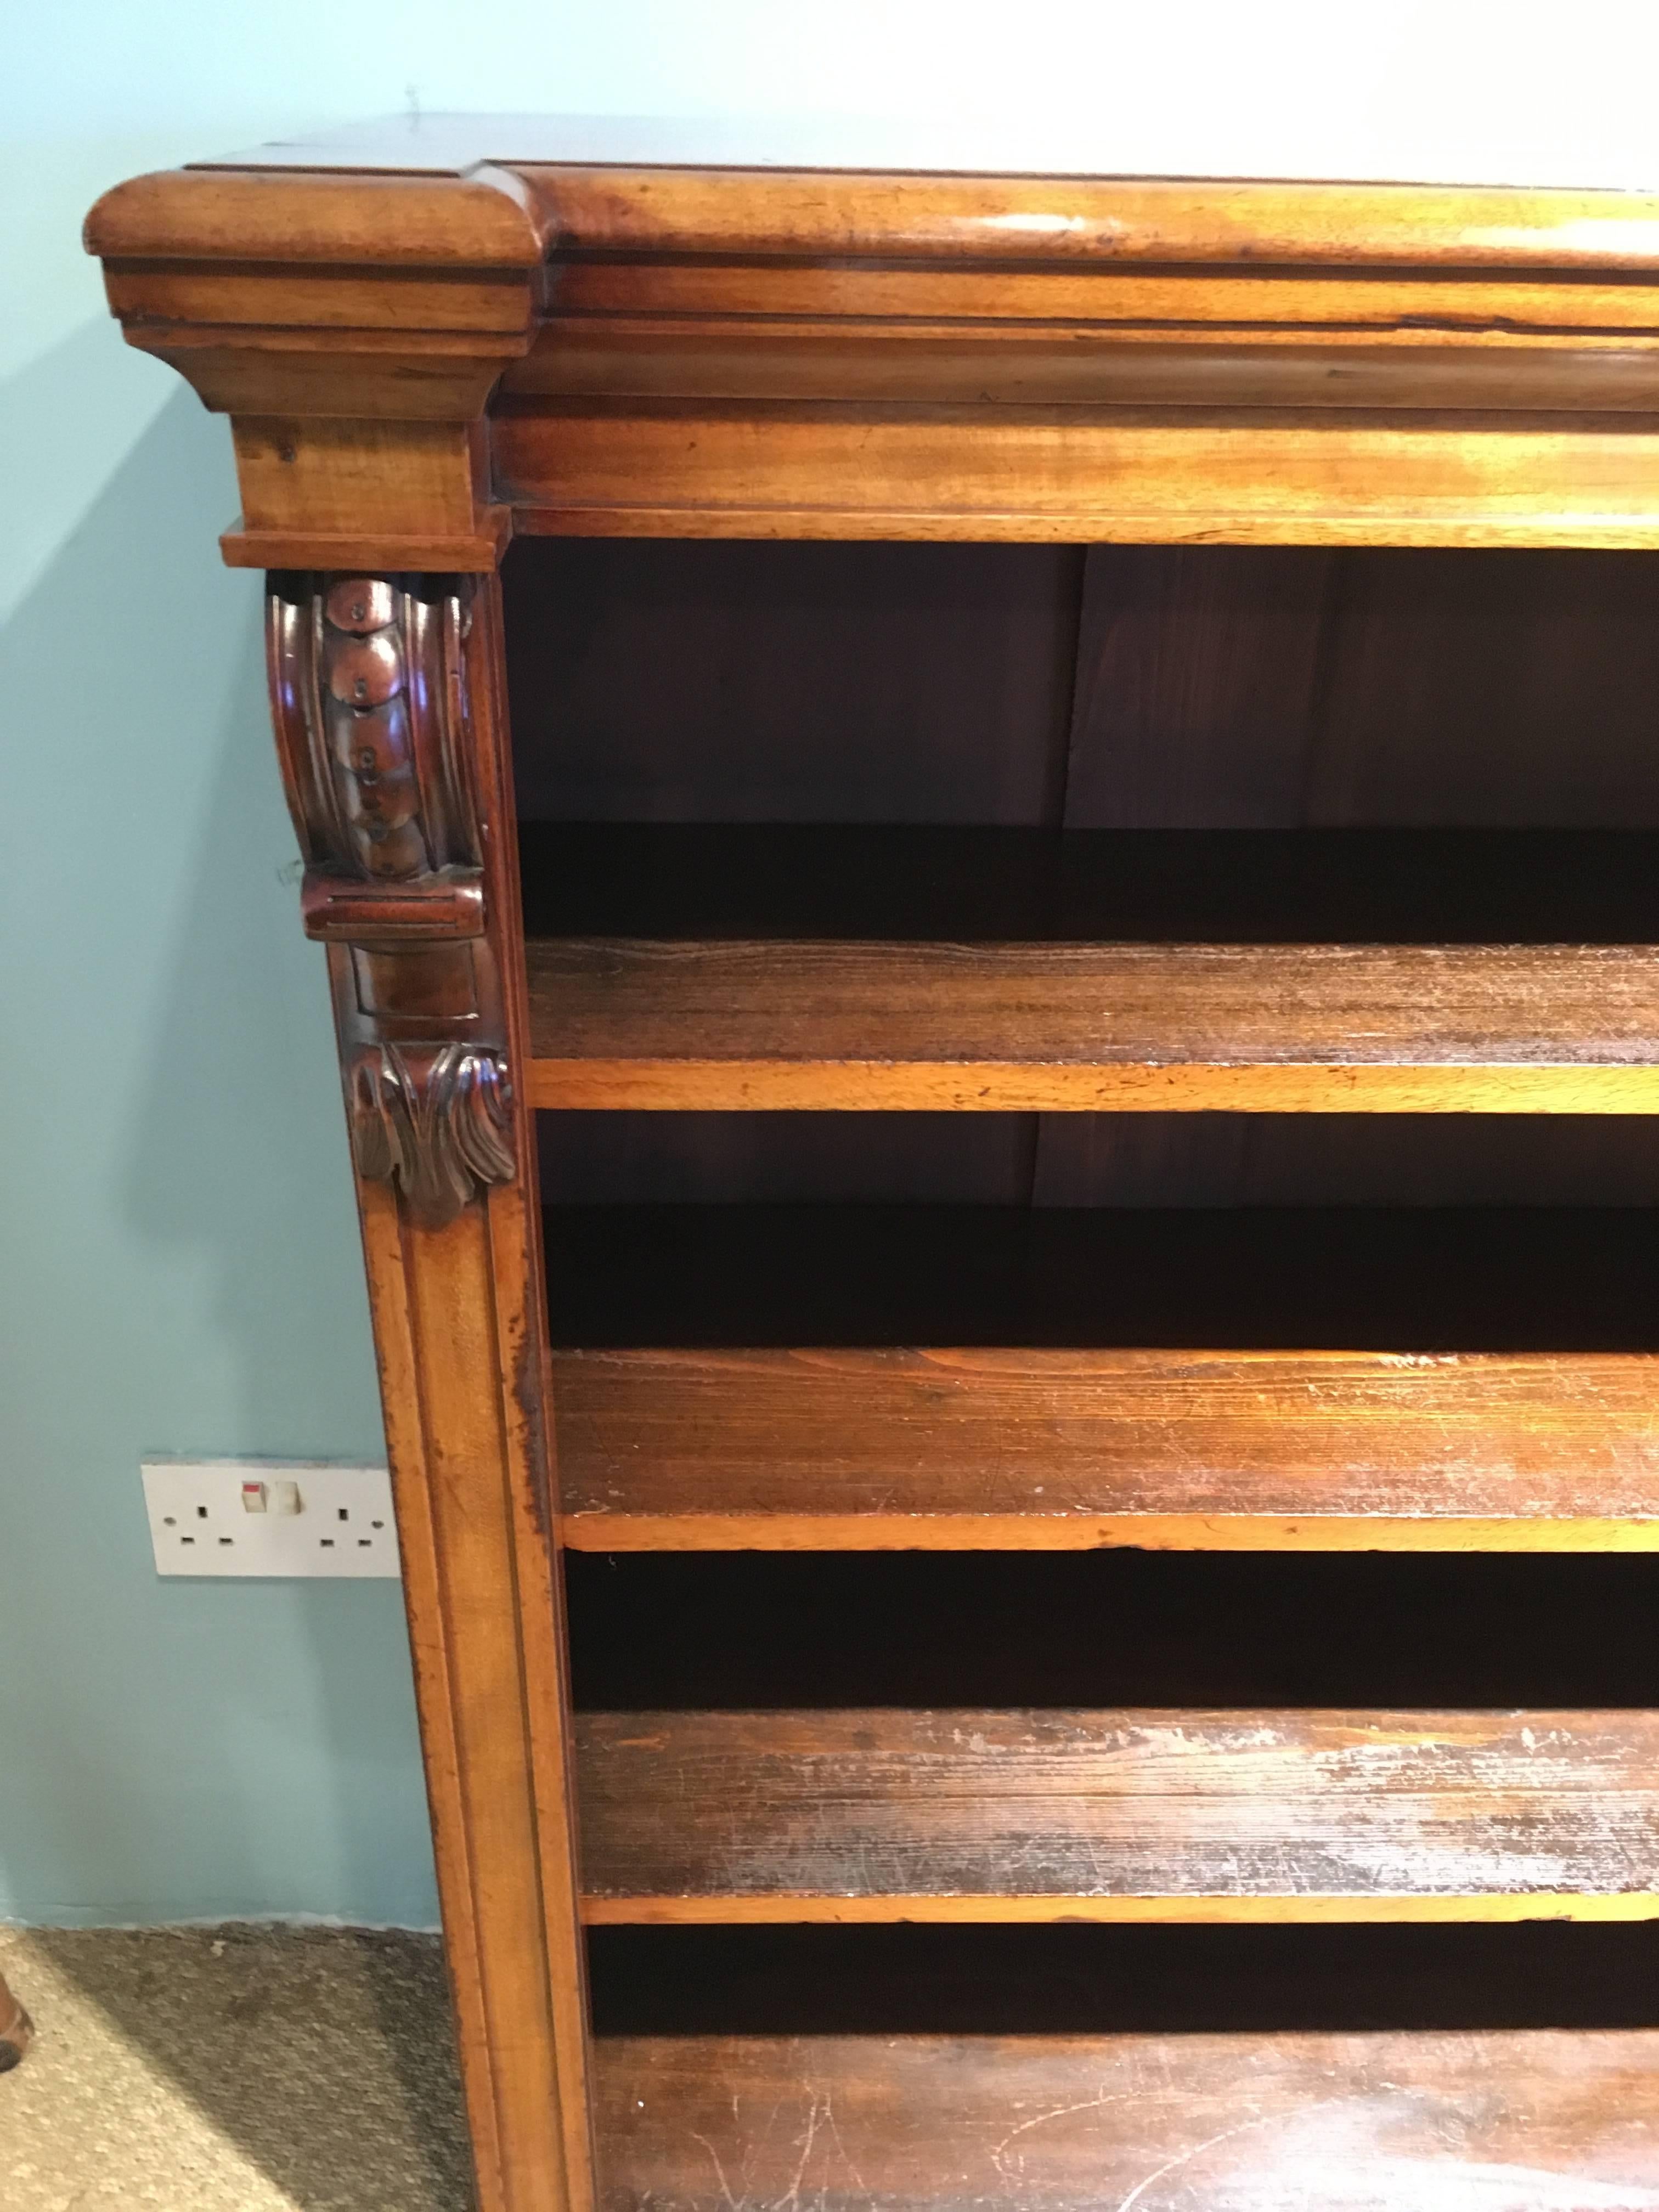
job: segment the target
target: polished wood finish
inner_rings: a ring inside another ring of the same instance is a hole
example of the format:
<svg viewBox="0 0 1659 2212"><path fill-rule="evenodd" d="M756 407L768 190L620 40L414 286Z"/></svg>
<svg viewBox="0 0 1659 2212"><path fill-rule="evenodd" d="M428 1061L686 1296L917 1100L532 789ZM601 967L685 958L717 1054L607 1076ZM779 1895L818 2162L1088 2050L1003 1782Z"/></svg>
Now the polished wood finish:
<svg viewBox="0 0 1659 2212"><path fill-rule="evenodd" d="M1499 2204L1536 2212L1644 2204L1659 2188L1659 2035L1642 2027L1586 2033L1547 2029L1468 2032L1231 2033L1099 2036L783 2035L622 2036L600 2041L598 2071L607 2205L629 2212L667 2203L694 2212L729 2212L733 2201L808 2203L837 2212L869 2203L1035 2205L1046 2211L1237 2212L1241 2207L1352 2208Z"/></svg>
<svg viewBox="0 0 1659 2212"><path fill-rule="evenodd" d="M1485 1224L1044 1218L1022 1201L1090 1185L1048 1110L1167 1108L1202 1130L1218 1109L1646 1114L1655 1107L1645 855L1575 907L1553 862L1510 874L1533 927L1496 928L1485 867L1462 882L1462 927L1352 926L1369 896L1339 866L1328 927L1067 927L1064 874L1018 862L965 931L951 913L975 868L917 885L928 924L647 925L659 881L612 921L545 921L549 871L519 884L497 570L514 534L544 540L509 562L521 739L560 725L545 675L589 623L558 538L738 540L717 605L663 548L680 637L671 701L708 692L703 724L659 717L646 747L650 812L695 752L703 821L942 821L1042 831L1482 818L1462 797L1367 817L1358 767L1405 729L1425 761L1454 752L1412 685L1458 660L1454 605L1477 641L1449 719L1497 732L1468 786L1506 821L1642 823L1656 809L1598 779L1604 732L1645 728L1656 690L1644 550L1659 549L1659 200L1636 194L902 173L866 154L823 168L641 147L637 131L451 118L134 179L102 198L87 226L123 331L229 416L243 507L223 554L270 574L272 715L305 867L304 925L327 950L398 1516L441 1893L483 2212L579 2212L606 2202L993 2201L1279 2202L1298 2154L1278 2115L1338 2106L1344 2141L1312 2130L1318 2202L1396 2202L1405 2159L1455 2195L1516 2167L1528 2204L1650 2192L1624 2114L1645 2112L1650 2040L1259 2037L1237 2045L690 2036L601 2050L603 2171L596 2183L581 1919L1623 1917L1653 1915L1653 1716L1565 1696L1517 1714L1420 1701L1086 1699L752 1711L704 1680L700 1706L586 1712L577 1790L558 1542L705 1546L1034 1546L1647 1547L1652 1227L1626 1214ZM533 1107L1019 1109L999 1170L1008 1221L842 1208L841 1221L550 1216L556 1273L544 1283ZM935 561L933 785L859 700L872 612L910 623L918 556ZM1528 811L1528 763L1565 745L1586 763L1582 806ZM770 702L768 775L727 732L732 668ZM802 618L767 541L822 539ZM1503 569L1504 547L1591 552L1618 568ZM549 1289L570 1464L553 1470ZM1160 788L1178 733L1202 793ZM598 546L592 576L623 575L639 551ZM529 744L526 784L573 807ZM1433 574L1373 548L1448 549Z"/></svg>
<svg viewBox="0 0 1659 2212"><path fill-rule="evenodd" d="M1242 2205L1319 2209L1503 2203L1529 2212L1640 2199L1653 2188L1652 1926L1112 1928L596 1930L597 2079L609 2201L726 2207L721 2176L777 2201L799 2170L812 2202L1118 2206L1145 2182L1139 2206L1234 2212Z"/></svg>
<svg viewBox="0 0 1659 2212"><path fill-rule="evenodd" d="M766 410L755 435L756 402L725 414L711 404L668 402L629 412L506 408L495 419L496 487L522 530L548 533L946 540L1326 545L1651 547L1659 543L1659 438L1643 416L1567 434L1531 421L1398 426L1322 416L1315 422L1145 422L1078 408L1054 420L1036 409ZM1455 440L1456 471L1445 469L1449 440Z"/></svg>
<svg viewBox="0 0 1659 2212"><path fill-rule="evenodd" d="M126 330L235 418L245 516L228 556L260 564L398 566L419 537L426 566L490 567L499 544L498 503L529 530L625 534L1215 540L1275 544L1650 544L1659 541L1654 359L1659 322L1653 202L1638 195L878 173L550 162L494 154L487 125L409 175L407 160L339 146L301 166L277 155L134 180L101 200L87 227ZM534 353L530 367L484 419L496 380ZM871 375L872 342L893 365Z"/></svg>
<svg viewBox="0 0 1659 2212"><path fill-rule="evenodd" d="M1256 544L1629 544L1653 542L1650 347L1657 330L1644 203L1580 196L1472 195L1387 188L1168 184L576 168L527 171L558 204L574 241L562 309L507 386L495 418L496 484L526 529L566 532L1146 541L1224 538ZM1609 349L1625 350L1626 368L1607 374Z"/></svg>
<svg viewBox="0 0 1659 2212"><path fill-rule="evenodd" d="M1069 1892L1059 1896L991 1893L941 1897L930 1893L849 1897L769 1888L754 1893L585 1898L581 1917L589 1928L942 1927L1033 1926L1175 1927L1516 1925L1534 1923L1544 1910L1551 1918L1589 1925L1647 1923L1659 1915L1659 1891L1605 1894L1498 1892L1401 1896L1338 1894L1097 1895Z"/></svg>
<svg viewBox="0 0 1659 2212"><path fill-rule="evenodd" d="M530 944L533 1102L546 1108L927 1108L990 1111L1152 1109L1639 1112L1659 1104L1659 959L1652 947L1496 947L681 942L609 939Z"/></svg>
<svg viewBox="0 0 1659 2212"><path fill-rule="evenodd" d="M565 1543L585 1550L1084 1549L1116 1544L1191 1549L1600 1550L1659 1548L1652 1469L1659 1452L1659 1360L1639 1355L1525 1357L975 1350L611 1350L556 1353L554 1374Z"/></svg>
<svg viewBox="0 0 1659 2212"><path fill-rule="evenodd" d="M504 157L553 194L570 246L586 253L905 261L1100 266L1334 268L1357 283L1357 272L1397 267L1437 277L1490 270L1538 271L1563 284L1614 269L1651 280L1659 276L1659 198L1591 191L1480 190L1464 187L1047 176L1030 178L748 168L550 165L517 155Z"/></svg>
<svg viewBox="0 0 1659 2212"><path fill-rule="evenodd" d="M1101 1712L872 1710L753 1713L659 1711L582 1715L577 1723L585 1915L591 1919L765 1918L1046 1917L1521 1917L1525 1899L1570 1917L1659 1916L1654 1772L1659 1722L1651 1713L1194 1712L1179 1709Z"/></svg>
<svg viewBox="0 0 1659 2212"><path fill-rule="evenodd" d="M1655 1072L1650 1067L1577 1070L1512 1068L1444 1071L1435 1067L1180 1066L1042 1067L1006 1061L896 1067L878 1060L796 1065L713 1058L675 1061L537 1060L527 1075L532 1104L550 1109L727 1112L829 1110L1030 1113L1420 1114L1448 1111L1486 1114L1646 1115L1659 1106Z"/></svg>
<svg viewBox="0 0 1659 2212"><path fill-rule="evenodd" d="M488 2212L578 2212L592 2200L586 2041L566 1759L567 1700L542 1367L546 1332L529 1115L507 1079L522 1028L517 860L502 707L499 593L486 582L285 573L269 593L270 674L279 756L306 868L307 927L327 945L399 1529L438 1863L480 2195Z"/></svg>
<svg viewBox="0 0 1659 2212"><path fill-rule="evenodd" d="M253 568L493 570L510 525L489 495L479 429L485 404L507 360L528 349L538 322L552 218L525 179L481 164L464 178L189 169L133 179L103 197L87 221L87 246L103 258L111 305L131 341L178 368L210 406L232 415L243 508L241 522L222 542L228 560Z"/></svg>
<svg viewBox="0 0 1659 2212"><path fill-rule="evenodd" d="M517 1146L510 1121L498 927L492 940L485 892L485 842L502 832L479 787L495 780L479 763L472 700L491 714L498 625L490 596L467 588L407 591L374 578L281 579L268 595L268 653L277 738L291 813L307 863L301 907L309 933L328 944L354 1149L360 1176L397 1183L415 1218L431 1227L451 1222L480 1188L514 1180Z"/></svg>
<svg viewBox="0 0 1659 2212"><path fill-rule="evenodd" d="M527 826L534 878L528 947L535 1100L550 1109L1401 1111L1643 1113L1651 1103L1656 912L1643 838L1622 834L1424 831L1283 833L969 830ZM1141 639L1133 601L1117 608L1127 640L1088 639L1070 765L1083 812L1103 749L1134 743L1137 729L1106 728L1096 654L1127 662ZM1166 727L1170 702L1136 698L1121 665L1109 696L1119 721ZM1182 641L1158 638L1158 670ZM1290 731L1286 745L1313 746L1306 727Z"/></svg>

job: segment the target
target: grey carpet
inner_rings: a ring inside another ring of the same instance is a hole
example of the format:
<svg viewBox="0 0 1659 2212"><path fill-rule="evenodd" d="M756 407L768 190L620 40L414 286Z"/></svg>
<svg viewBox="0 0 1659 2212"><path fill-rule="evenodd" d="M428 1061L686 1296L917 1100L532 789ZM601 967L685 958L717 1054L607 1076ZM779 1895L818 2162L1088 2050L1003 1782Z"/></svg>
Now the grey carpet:
<svg viewBox="0 0 1659 2212"><path fill-rule="evenodd" d="M160 2212L468 2212L472 2198L441 1954L435 1937L355 1931L229 1927L216 1930L77 1931L0 1929L0 1971L35 2021L36 2041L23 2065L0 2078L0 2212L104 2212L104 2208L160 2208Z"/></svg>

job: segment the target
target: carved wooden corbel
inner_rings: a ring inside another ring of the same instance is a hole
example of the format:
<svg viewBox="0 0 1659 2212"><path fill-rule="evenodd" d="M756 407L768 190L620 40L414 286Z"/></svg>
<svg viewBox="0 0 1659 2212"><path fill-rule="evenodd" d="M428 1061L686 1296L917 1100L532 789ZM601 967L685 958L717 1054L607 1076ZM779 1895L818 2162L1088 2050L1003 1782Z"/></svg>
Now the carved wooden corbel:
<svg viewBox="0 0 1659 2212"><path fill-rule="evenodd" d="M273 716L289 803L307 863L301 908L307 933L329 946L348 1115L359 1174L394 1182L416 1221L441 1226L488 1187L515 1174L500 976L486 931L483 856L472 777L465 650L471 586L466 579L395 579L276 574L268 580L268 643Z"/></svg>

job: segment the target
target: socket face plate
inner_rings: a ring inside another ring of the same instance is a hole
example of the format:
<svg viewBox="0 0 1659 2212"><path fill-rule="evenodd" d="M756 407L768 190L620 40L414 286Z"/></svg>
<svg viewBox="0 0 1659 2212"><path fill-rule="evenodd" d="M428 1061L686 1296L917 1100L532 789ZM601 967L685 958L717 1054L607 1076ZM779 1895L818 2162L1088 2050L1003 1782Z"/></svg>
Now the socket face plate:
<svg viewBox="0 0 1659 2212"><path fill-rule="evenodd" d="M215 1577L398 1578L401 1567L386 1469L294 1461L155 1461L142 1463L143 1489L157 1573L167 1577ZM266 1510L249 1512L244 1505L244 1485L263 1484ZM289 1513L276 1510L284 1484L296 1486L300 1510Z"/></svg>

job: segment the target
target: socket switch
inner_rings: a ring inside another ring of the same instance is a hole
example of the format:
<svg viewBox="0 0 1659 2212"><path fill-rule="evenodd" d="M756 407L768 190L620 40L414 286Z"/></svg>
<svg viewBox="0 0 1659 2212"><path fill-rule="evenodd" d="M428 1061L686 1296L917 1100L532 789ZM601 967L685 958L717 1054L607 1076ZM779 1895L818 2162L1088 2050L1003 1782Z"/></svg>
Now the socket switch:
<svg viewBox="0 0 1659 2212"><path fill-rule="evenodd" d="M385 1468L287 1462L149 1461L141 1467L156 1569L161 1576L270 1577L398 1577L400 1565L388 1474Z"/></svg>

